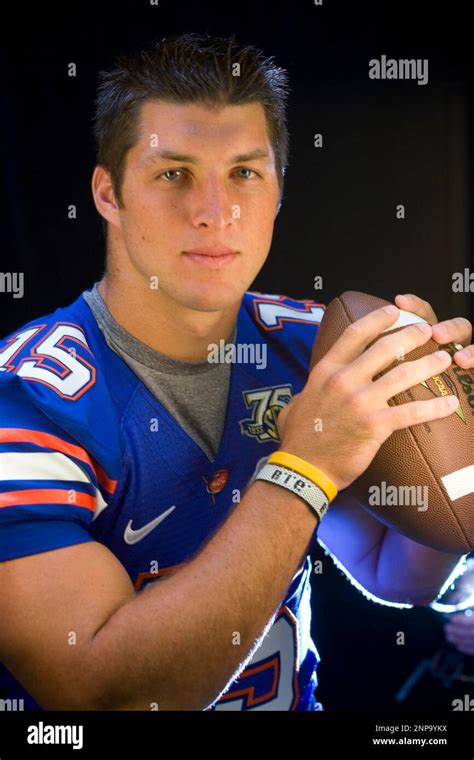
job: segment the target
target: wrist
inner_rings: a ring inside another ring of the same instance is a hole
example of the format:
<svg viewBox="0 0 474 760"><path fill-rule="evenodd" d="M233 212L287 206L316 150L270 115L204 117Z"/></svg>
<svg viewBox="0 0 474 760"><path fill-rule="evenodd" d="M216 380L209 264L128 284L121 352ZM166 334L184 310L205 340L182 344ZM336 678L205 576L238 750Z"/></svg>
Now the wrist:
<svg viewBox="0 0 474 760"><path fill-rule="evenodd" d="M283 445L267 459L268 463L274 461L290 468L308 478L323 490L328 498L329 503L334 500L339 491L343 490L346 486L342 483L331 472L325 465L314 461L313 457L307 455L305 451L298 453L297 447Z"/></svg>
<svg viewBox="0 0 474 760"><path fill-rule="evenodd" d="M293 493L306 503L315 514L320 522L328 508L330 503L337 494L337 489L333 482L320 470L302 458L282 450L278 450L269 456L266 463L258 472L256 479L268 482Z"/></svg>

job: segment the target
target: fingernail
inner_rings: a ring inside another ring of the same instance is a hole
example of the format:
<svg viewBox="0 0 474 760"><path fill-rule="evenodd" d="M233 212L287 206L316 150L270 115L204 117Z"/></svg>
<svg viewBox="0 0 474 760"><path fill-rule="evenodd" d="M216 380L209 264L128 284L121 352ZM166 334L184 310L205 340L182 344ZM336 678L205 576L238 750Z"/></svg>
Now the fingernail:
<svg viewBox="0 0 474 760"><path fill-rule="evenodd" d="M394 314L398 312L398 308L394 305L391 304L383 308L386 313L393 314Z"/></svg>
<svg viewBox="0 0 474 760"><path fill-rule="evenodd" d="M424 322L419 322L421 323L416 323L416 327L421 331L426 334L431 331L431 327L428 323Z"/></svg>
<svg viewBox="0 0 474 760"><path fill-rule="evenodd" d="M451 358L448 352L444 350L439 350L441 351L436 351L435 354L440 360L445 361L449 358L450 360Z"/></svg>

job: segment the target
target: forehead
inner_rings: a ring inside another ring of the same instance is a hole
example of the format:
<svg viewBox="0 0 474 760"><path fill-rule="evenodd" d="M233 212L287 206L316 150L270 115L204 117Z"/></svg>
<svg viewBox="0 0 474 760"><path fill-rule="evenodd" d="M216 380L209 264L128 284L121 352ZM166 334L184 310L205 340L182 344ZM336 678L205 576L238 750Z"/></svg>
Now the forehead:
<svg viewBox="0 0 474 760"><path fill-rule="evenodd" d="M140 154L149 149L152 138L157 135L160 147L167 147L167 144L183 148L191 146L195 149L212 147L233 152L235 147L245 147L242 143L248 143L255 147L270 148L265 112L262 103L250 103L242 105L229 105L214 107L201 104L185 104L147 101L140 108L139 127L139 141L135 147Z"/></svg>

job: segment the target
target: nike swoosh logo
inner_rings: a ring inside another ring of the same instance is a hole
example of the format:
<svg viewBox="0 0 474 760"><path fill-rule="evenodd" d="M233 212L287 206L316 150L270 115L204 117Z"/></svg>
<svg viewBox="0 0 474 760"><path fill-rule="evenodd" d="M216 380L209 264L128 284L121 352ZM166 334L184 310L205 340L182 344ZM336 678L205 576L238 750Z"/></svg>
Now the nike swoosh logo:
<svg viewBox="0 0 474 760"><path fill-rule="evenodd" d="M147 524L136 530L132 529L132 520L130 520L125 529L124 534L124 540L127 544L132 545L138 542L144 538L160 524L165 519L173 512L176 507L174 505Z"/></svg>

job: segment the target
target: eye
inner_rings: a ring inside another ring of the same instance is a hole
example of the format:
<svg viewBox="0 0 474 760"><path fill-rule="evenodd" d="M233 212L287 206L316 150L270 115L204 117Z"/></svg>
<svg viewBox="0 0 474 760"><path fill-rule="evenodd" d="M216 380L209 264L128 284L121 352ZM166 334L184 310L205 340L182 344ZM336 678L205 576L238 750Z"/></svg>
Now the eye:
<svg viewBox="0 0 474 760"><path fill-rule="evenodd" d="M241 167L235 171L239 172L240 171L249 172L255 175L256 176L258 176L257 172L246 167ZM240 177L243 179L247 179L249 177Z"/></svg>
<svg viewBox="0 0 474 760"><path fill-rule="evenodd" d="M180 179L181 174L184 178L186 174L182 169L170 169L163 172L155 178L158 179L164 178L165 182L170 183L175 183L175 179ZM255 170L250 169L246 167L241 167L236 170L236 172L247 172L252 175L259 176ZM253 178L248 176L240 176L239 179L249 179ZM166 176L171 175L173 176Z"/></svg>
<svg viewBox="0 0 474 760"><path fill-rule="evenodd" d="M170 169L163 172L155 178L160 180L160 178L170 174L183 174L182 170L174 169ZM173 179L166 178L165 181L171 183L169 182L173 183Z"/></svg>

